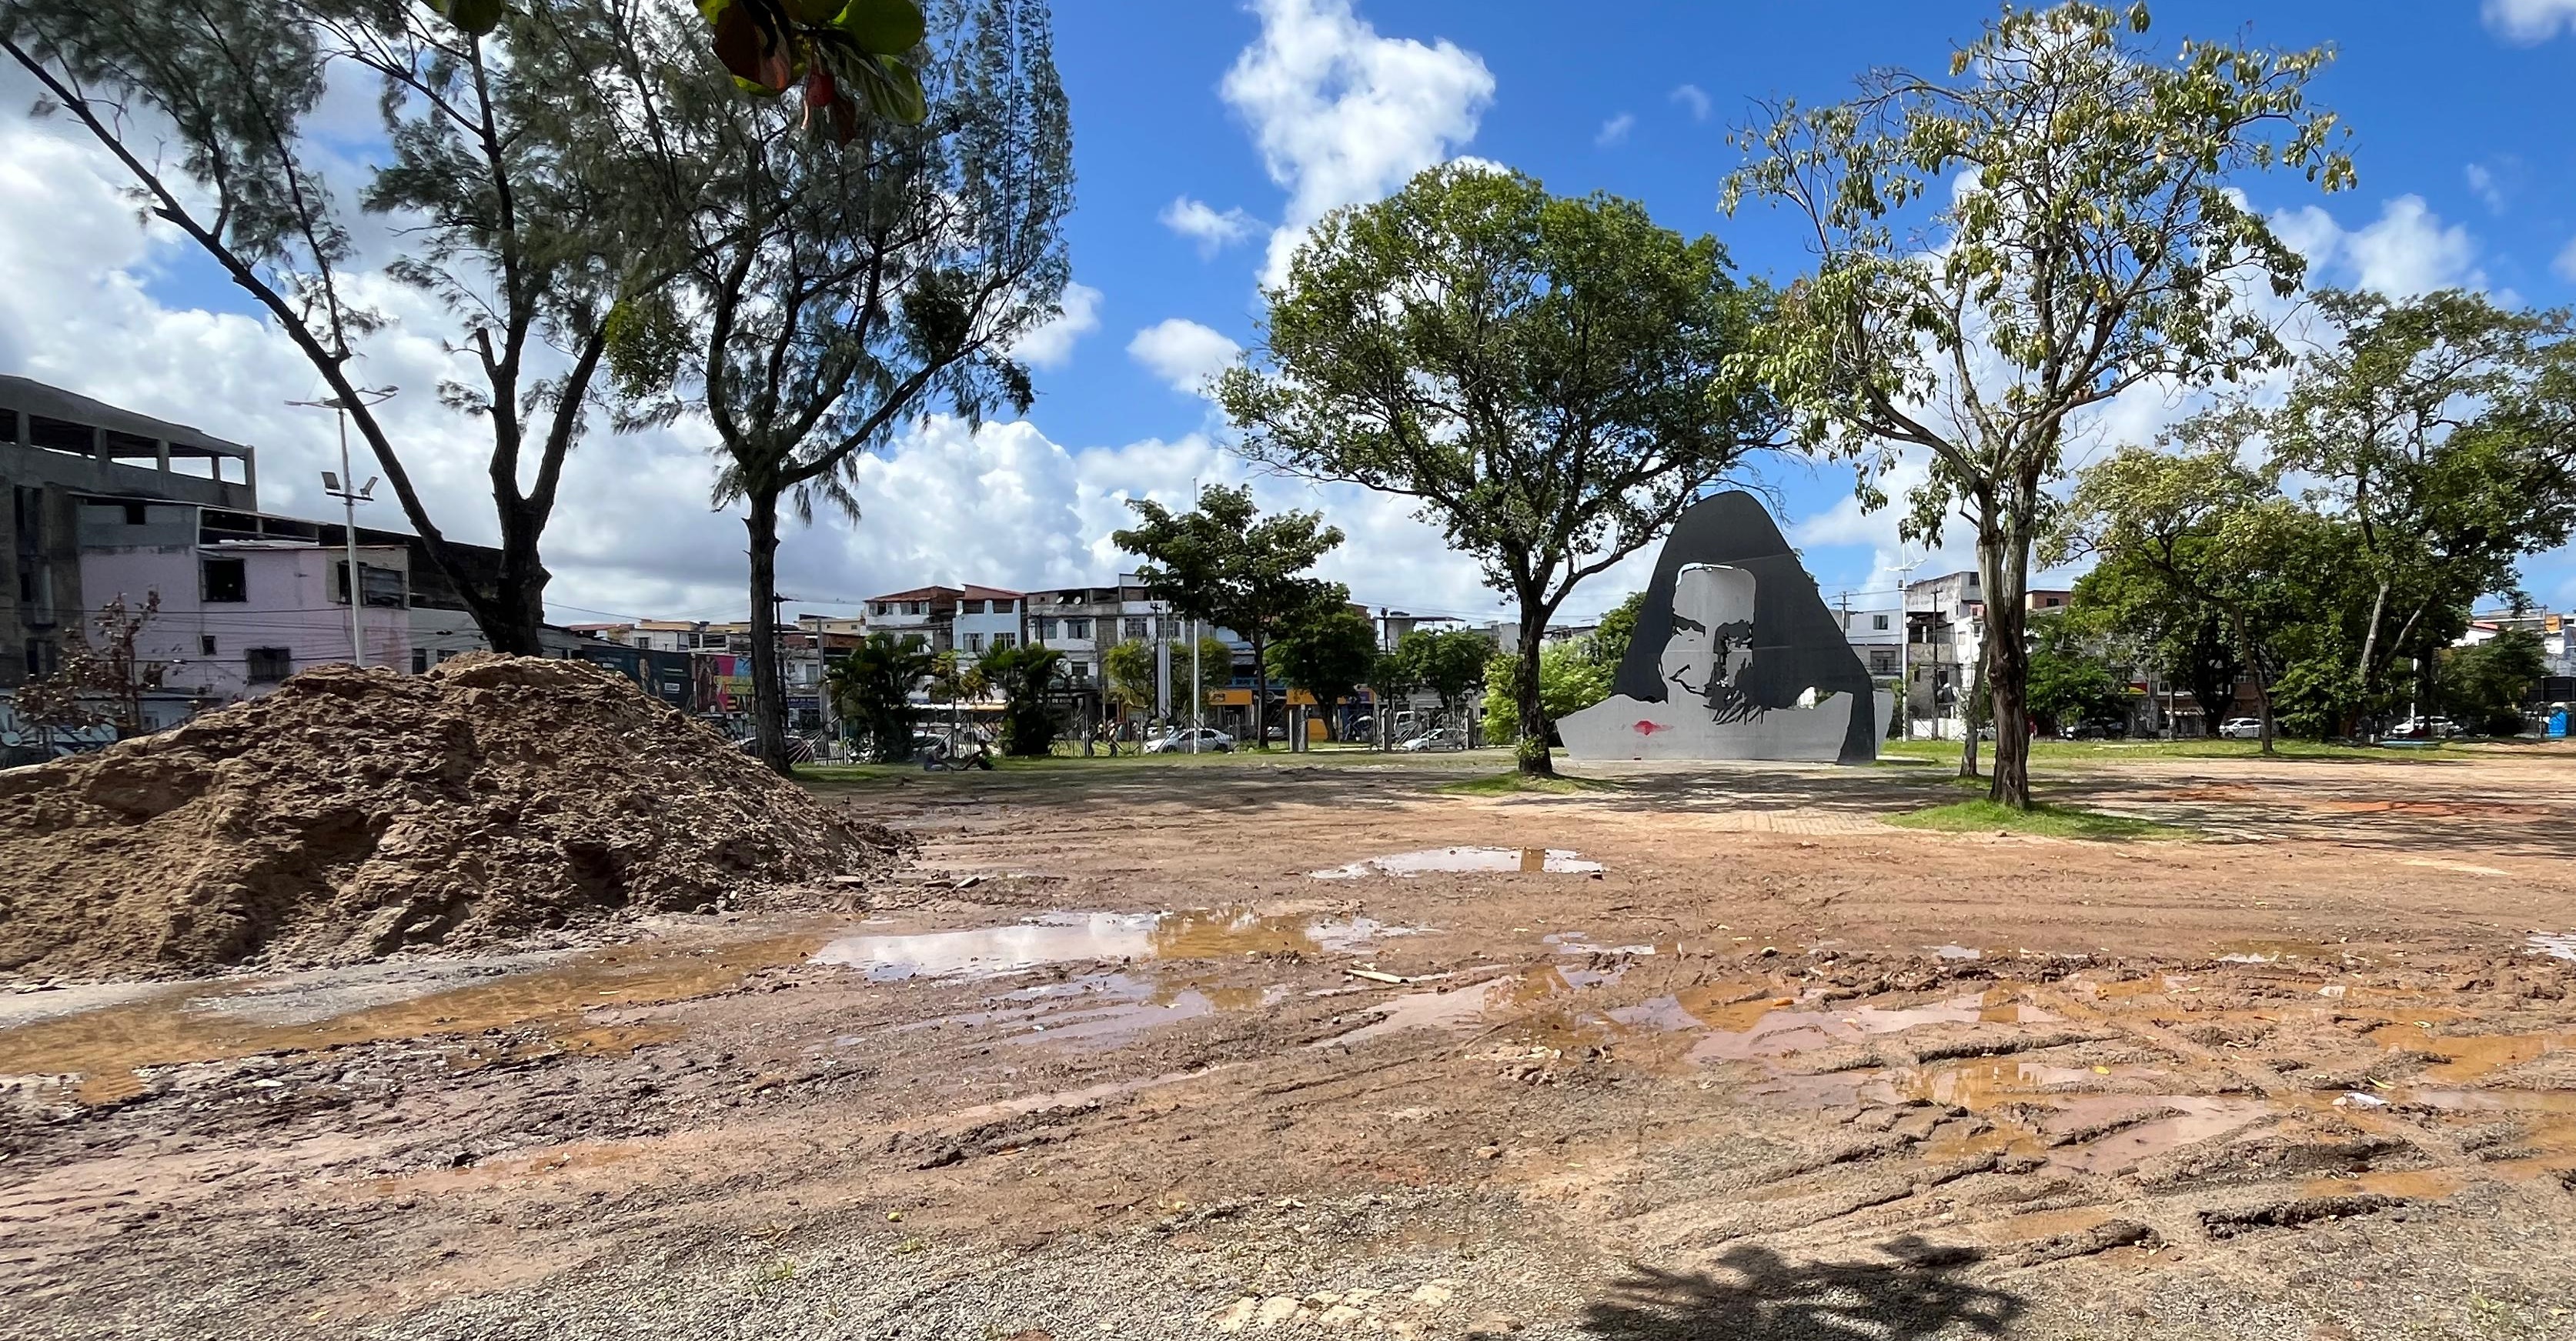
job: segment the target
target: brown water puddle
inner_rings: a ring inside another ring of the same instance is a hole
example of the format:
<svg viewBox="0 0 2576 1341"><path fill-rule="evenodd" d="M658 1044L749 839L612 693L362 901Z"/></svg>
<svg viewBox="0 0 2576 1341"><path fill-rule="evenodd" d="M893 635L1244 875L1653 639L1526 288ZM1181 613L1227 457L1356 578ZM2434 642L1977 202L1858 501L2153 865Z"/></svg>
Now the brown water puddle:
<svg viewBox="0 0 2576 1341"><path fill-rule="evenodd" d="M1604 871L1602 863L1583 859L1573 850L1526 847L1449 847L1371 857L1339 867L1309 872L1310 877L1320 879L1349 879L1376 876L1408 877L1438 873L1495 874L1590 874Z"/></svg>
<svg viewBox="0 0 2576 1341"><path fill-rule="evenodd" d="M1280 1004L1290 992L1284 985L1225 986L1169 982L1110 972L1008 992L987 1000L989 1009L943 1016L897 1026L897 1033L929 1028L990 1029L996 1042L1015 1044L1059 1044L1091 1049L1116 1047L1151 1029L1220 1012L1255 1009Z"/></svg>
<svg viewBox="0 0 2576 1341"><path fill-rule="evenodd" d="M1935 1024L2018 1023L2060 1023L2062 1017L2036 1006L2013 1002L2011 989L1961 995L1928 1004L1899 1007L1860 1006L1834 1010L1802 1009L1773 998L1755 1012L1748 1003L1727 1020L1730 1024L1750 1014L1750 1021L1735 1029L1715 1028L1691 1050L1692 1060L1705 1062L1762 1060Z"/></svg>
<svg viewBox="0 0 2576 1341"><path fill-rule="evenodd" d="M2433 1054L2445 1059L2428 1066L2416 1078L2419 1082L2440 1086L2457 1085L2474 1081L2500 1070L2534 1061L2545 1055L2576 1048L2576 1034L2557 1033L2510 1035L2442 1035L2424 1025L2440 1023L2429 1019L2424 1022L2393 1022L2372 1031L2370 1039L2386 1049Z"/></svg>
<svg viewBox="0 0 2576 1341"><path fill-rule="evenodd" d="M835 938L813 954L813 961L859 968L871 981L898 981L913 978L989 978L1057 964L1231 958L1245 955L1348 952L1382 938L1414 934L1420 929L1395 927L1364 917L1339 919L1259 914L1245 908L1220 908L1163 913L1049 913L1033 920L1006 926L910 934L861 934Z"/></svg>
<svg viewBox="0 0 2576 1341"><path fill-rule="evenodd" d="M255 998L286 992L291 980L272 978L173 989L151 998L0 1030L0 1075L77 1075L73 1095L84 1104L110 1103L142 1092L141 1068L434 1036L471 1035L494 1029L537 1029L541 1041L460 1048L450 1064L477 1065L529 1050L613 1053L678 1037L678 1027L665 1023L596 1023L586 1017L591 1008L645 1006L693 998L730 988L755 970L800 962L824 939L818 934L799 934L703 946L651 943L597 949L545 967L317 1018L280 1021L243 1008Z"/></svg>

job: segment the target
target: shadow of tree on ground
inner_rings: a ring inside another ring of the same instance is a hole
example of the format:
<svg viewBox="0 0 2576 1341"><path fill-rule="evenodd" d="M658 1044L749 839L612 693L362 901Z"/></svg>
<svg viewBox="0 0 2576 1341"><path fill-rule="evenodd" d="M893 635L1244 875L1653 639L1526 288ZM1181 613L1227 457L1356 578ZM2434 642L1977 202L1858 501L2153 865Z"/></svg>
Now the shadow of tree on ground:
<svg viewBox="0 0 2576 1341"><path fill-rule="evenodd" d="M1637 1265L1602 1298L1588 1306L1581 1326L1592 1335L1629 1341L1902 1341L1939 1336L2002 1336L2026 1307L2022 1297L1966 1280L1958 1274L1981 1257L1974 1249L1940 1248L1909 1235L1881 1246L1888 1262L1794 1262L1766 1248L1740 1245L1721 1256L1716 1272L1684 1273Z"/></svg>

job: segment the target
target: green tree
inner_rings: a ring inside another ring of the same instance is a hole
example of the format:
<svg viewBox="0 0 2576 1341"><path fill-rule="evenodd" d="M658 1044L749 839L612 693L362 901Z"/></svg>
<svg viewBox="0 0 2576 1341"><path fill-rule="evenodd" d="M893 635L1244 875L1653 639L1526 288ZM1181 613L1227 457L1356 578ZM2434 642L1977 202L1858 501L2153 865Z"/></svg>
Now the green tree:
<svg viewBox="0 0 2576 1341"><path fill-rule="evenodd" d="M2518 735L2524 727L2523 706L2548 670L2540 636L2525 630L2504 630L2482 644L2445 649L2439 656L2440 699L2455 723L2480 734L2504 736Z"/></svg>
<svg viewBox="0 0 2576 1341"><path fill-rule="evenodd" d="M1395 724L1393 715L1421 688L1419 669L1414 660L1395 650L1381 650L1374 654L1367 682L1375 698L1374 729L1376 739L1381 743L1391 742Z"/></svg>
<svg viewBox="0 0 2576 1341"><path fill-rule="evenodd" d="M1590 658L1614 674L1627 653L1647 593L1640 591L1631 594L1603 615L1588 647Z"/></svg>
<svg viewBox="0 0 2576 1341"><path fill-rule="evenodd" d="M2044 622L2035 632L2036 646L2031 654L2029 701L2031 713L2041 732L2052 734L2092 718L2125 717L2128 688L2105 660L2085 646L2062 617Z"/></svg>
<svg viewBox="0 0 2576 1341"><path fill-rule="evenodd" d="M2513 587L2520 558L2562 545L2576 524L2576 430L2548 404L2575 356L2564 314L2506 310L2479 295L2450 290L2407 300L2329 291L2316 296L2316 309L2338 337L2304 358L2281 407L2239 416L2244 438L2265 440L2276 468L2316 482L2310 500L2351 531L2351 565L2370 593L2350 655L2352 678L2366 703L2387 703L2389 669L2402 656L2424 664L2462 631L2477 598Z"/></svg>
<svg viewBox="0 0 2576 1341"><path fill-rule="evenodd" d="M963 658L957 650L951 648L935 652L929 672L929 687L933 696L948 705L952 732L957 722L960 706L965 700L982 698L991 686L978 665Z"/></svg>
<svg viewBox="0 0 2576 1341"><path fill-rule="evenodd" d="M1488 583L1517 601L1521 644L1533 647L1576 585L1650 542L1775 431L1765 396L1721 371L1762 312L1768 293L1736 284L1719 243L1658 228L1639 204L1606 196L1556 198L1530 177L1462 163L1426 169L1392 198L1327 215L1293 256L1286 285L1268 292L1267 370L1246 363L1218 379L1218 394L1249 458L1313 479L1348 482L1415 500L1456 550L1476 558ZM1510 689L1524 725L1523 772L1552 773L1541 690L1533 660Z"/></svg>
<svg viewBox="0 0 2576 1341"><path fill-rule="evenodd" d="M2098 639L2124 638L2134 650L2140 665L2165 687L2159 698L2177 688L2189 694L2211 726L2234 714L2235 688L2245 666L2224 618L2206 603L2180 594L2147 563L2115 555L2106 557L2076 583L2065 617Z"/></svg>
<svg viewBox="0 0 2576 1341"><path fill-rule="evenodd" d="M1153 646L1141 640L1127 640L1114 645L1103 654L1102 663L1106 694L1121 719L1128 713L1149 709L1157 702L1157 659Z"/></svg>
<svg viewBox="0 0 2576 1341"><path fill-rule="evenodd" d="M1608 698L1615 668L1598 660L1584 642L1557 642L1542 648L1538 667L1544 709L1550 723ZM1506 696L1490 696L1485 704L1484 725L1489 737L1521 737L1517 705ZM1487 684L1513 684L1519 672L1517 655L1497 652L1487 663L1484 677Z"/></svg>
<svg viewBox="0 0 2576 1341"><path fill-rule="evenodd" d="M1487 669L1496 649L1493 641L1482 634L1463 629L1413 629L1400 638L1395 652L1413 686L1431 691L1439 700L1442 712L1450 722L1457 722L1467 695L1486 682Z"/></svg>
<svg viewBox="0 0 2576 1341"><path fill-rule="evenodd" d="M2309 617L2314 605L2301 575L2333 570L2318 549L2326 539L2316 518L2280 493L2268 475L2240 464L2224 414L2195 417L2175 433L2176 452L2129 446L2083 471L2044 548L2052 565L2091 553L2116 572L2131 601L2163 607L2159 619L2179 626L2204 615L2225 625L2238 659L2253 675L2261 706L2263 750L2272 750L2271 681L2292 659L2281 632Z"/></svg>
<svg viewBox="0 0 2576 1341"><path fill-rule="evenodd" d="M1340 584L1332 584L1330 598L1291 623L1267 650L1269 675L1309 694L1323 714L1329 730L1337 730L1334 707L1354 697L1372 673L1377 655L1375 624L1366 614L1351 607Z"/></svg>
<svg viewBox="0 0 2576 1341"><path fill-rule="evenodd" d="M1998 732L1991 799L2028 807L2026 580L2048 485L2062 471L2064 447L2084 411L2139 385L2196 386L2285 362L2287 354L2253 295L2294 293L2306 264L2230 186L2244 172L2286 167L2333 191L2353 180L2331 116L2307 107L2306 84L2331 56L2187 41L2173 54L2146 45L2147 7L2070 3L2040 10L2009 6L1952 59L1945 78L1892 69L1866 75L1854 100L1810 109L1781 103L1738 138L1753 160L1725 184L1727 209L1756 196L1786 203L1809 231L1819 269L1795 286L1743 367L1792 407L1803 446L1856 457L1861 498L1874 507L1905 450L1928 457L1929 475L1910 495L1902 534L1933 539L1955 511L1975 528L1989 623L1985 682Z"/></svg>
<svg viewBox="0 0 2576 1341"><path fill-rule="evenodd" d="M858 124L846 144L803 133L791 111L740 95L711 77L693 21L670 14L641 28L668 70L652 134L636 140L640 174L670 191L689 222L665 243L688 260L685 287L630 306L612 352L631 418L659 423L701 413L713 429L720 466L716 498L746 507L755 735L763 759L786 769L785 706L776 677L776 563L783 506L807 518L819 500L856 514L848 485L863 455L943 410L973 423L998 405L1025 412L1033 394L1026 371L1008 355L1013 342L1056 314L1068 270L1060 224L1071 206L1071 137L1043 0L979 0L944 7L918 59L929 112L917 126L881 116Z"/></svg>
<svg viewBox="0 0 2576 1341"><path fill-rule="evenodd" d="M871 635L826 672L826 686L836 713L855 728L873 757L881 761L902 761L912 758L916 713L909 696L930 678L937 660L919 635L897 636L882 632Z"/></svg>
<svg viewBox="0 0 2576 1341"><path fill-rule="evenodd" d="M1035 757L1049 754L1057 732L1056 716L1048 697L1058 688L1063 668L1063 653L1043 645L1025 644L988 651L975 663L975 672L1004 698L1002 742L1004 754L1015 757Z"/></svg>
<svg viewBox="0 0 2576 1341"><path fill-rule="evenodd" d="M1250 644L1255 666L1268 667L1268 645L1328 595L1328 584L1306 574L1323 555L1343 543L1343 532L1323 524L1320 513L1286 512L1260 517L1248 487L1209 485L1200 491L1195 511L1177 514L1152 499L1129 500L1139 519L1137 526L1113 532L1111 539L1123 550L1144 559L1137 569L1149 595L1181 617L1201 620L1236 633ZM1265 720L1268 696L1266 683L1252 694L1251 732L1255 748L1266 748Z"/></svg>
<svg viewBox="0 0 2576 1341"><path fill-rule="evenodd" d="M0 9L0 46L41 88L39 110L69 115L114 161L147 213L187 238L304 355L371 453L433 565L450 581L493 649L536 655L548 575L538 552L568 453L583 434L613 304L664 282L647 241L677 226L669 213L638 205L629 178L598 152L651 91L615 40L625 0L586 0L503 9L487 0L455 0L470 28L412 6L313 0L218 0L178 6L147 0L15 0ZM445 344L471 370L436 387L438 400L486 426L498 564L461 554L424 504L413 469L447 470L399 444L364 392L357 363L383 316L368 304L349 211L319 167L339 152L307 131L334 66L379 79L390 147L365 168L360 203L403 219L404 253L386 273L437 298L454 320L445 334L413 320L405 334ZM544 346L563 351L560 371L545 370Z"/></svg>

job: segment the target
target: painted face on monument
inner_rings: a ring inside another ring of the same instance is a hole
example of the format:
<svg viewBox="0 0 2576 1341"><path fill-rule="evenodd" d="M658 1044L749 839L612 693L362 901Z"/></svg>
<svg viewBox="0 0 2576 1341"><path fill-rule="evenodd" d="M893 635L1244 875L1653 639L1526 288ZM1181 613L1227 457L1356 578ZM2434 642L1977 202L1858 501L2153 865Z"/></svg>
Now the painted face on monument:
<svg viewBox="0 0 2576 1341"><path fill-rule="evenodd" d="M1736 679L1751 662L1757 580L1745 570L1714 565L1690 565L1677 573L1672 600L1672 629L1660 658L1661 679L1686 694L1700 699L1721 713L1743 699Z"/></svg>

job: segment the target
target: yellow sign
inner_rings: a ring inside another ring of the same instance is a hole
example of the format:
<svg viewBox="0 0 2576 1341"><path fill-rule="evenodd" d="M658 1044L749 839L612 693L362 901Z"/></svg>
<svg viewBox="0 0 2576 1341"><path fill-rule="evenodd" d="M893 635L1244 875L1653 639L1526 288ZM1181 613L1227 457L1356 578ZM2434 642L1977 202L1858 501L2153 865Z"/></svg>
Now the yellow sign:
<svg viewBox="0 0 2576 1341"><path fill-rule="evenodd" d="M1210 692L1209 701L1212 706L1250 707L1252 691L1248 688L1214 690ZM1316 707L1316 701L1312 694L1302 689L1292 689L1285 695L1285 702L1292 707Z"/></svg>

